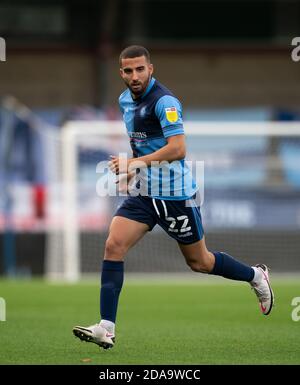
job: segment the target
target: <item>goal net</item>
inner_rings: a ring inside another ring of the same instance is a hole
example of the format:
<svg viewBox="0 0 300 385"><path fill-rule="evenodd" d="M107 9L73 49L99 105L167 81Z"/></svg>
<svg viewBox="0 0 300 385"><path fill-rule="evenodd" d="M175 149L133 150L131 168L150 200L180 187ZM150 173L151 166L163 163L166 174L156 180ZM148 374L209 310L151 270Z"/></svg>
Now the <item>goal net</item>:
<svg viewBox="0 0 300 385"><path fill-rule="evenodd" d="M300 271L299 253L300 241L300 124L271 122L253 123L219 123L185 122L185 129L187 148L187 160L200 187L201 209L207 244L211 250L223 250L251 265L260 262L266 263L276 271ZM48 278L76 281L86 274L95 274L99 273L110 222L117 208L126 197L115 194L112 184L103 183L105 174L99 172L99 164L105 164L111 155L126 154L131 158L131 153L123 122L117 121L69 121L62 129L58 137L49 137L47 149L49 183L48 188L48 228L46 254L46 274ZM140 273L176 273L189 271L176 243L157 225L151 233L147 234L127 255L125 261L125 271Z"/></svg>

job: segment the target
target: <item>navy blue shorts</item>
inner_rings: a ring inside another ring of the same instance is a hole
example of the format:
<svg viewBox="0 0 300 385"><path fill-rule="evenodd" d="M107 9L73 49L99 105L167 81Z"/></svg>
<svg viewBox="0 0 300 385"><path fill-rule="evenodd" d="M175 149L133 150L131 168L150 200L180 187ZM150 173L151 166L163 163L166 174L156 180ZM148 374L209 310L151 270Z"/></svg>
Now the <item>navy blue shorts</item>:
<svg viewBox="0 0 300 385"><path fill-rule="evenodd" d="M156 224L160 225L170 236L180 243L185 244L192 244L202 239L204 234L201 217L200 208L196 200L196 196L187 200L162 200L140 195L138 196L131 196L124 201L115 214L115 216L121 216L133 220L147 224L150 232Z"/></svg>

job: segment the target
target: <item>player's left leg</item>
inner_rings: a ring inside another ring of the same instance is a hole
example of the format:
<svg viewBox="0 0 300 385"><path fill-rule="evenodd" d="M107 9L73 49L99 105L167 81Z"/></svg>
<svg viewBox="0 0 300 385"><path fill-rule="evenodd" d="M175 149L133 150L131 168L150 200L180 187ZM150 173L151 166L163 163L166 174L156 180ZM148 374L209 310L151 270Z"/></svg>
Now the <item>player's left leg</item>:
<svg viewBox="0 0 300 385"><path fill-rule="evenodd" d="M204 236L201 240L191 244L186 244L178 243L187 263L193 271L216 275L229 279L249 282L256 294L259 301L261 310L264 315L267 315L271 312L274 301L274 296L270 284L267 266L262 264L251 267L235 259L226 253L222 252L211 252L207 249Z"/></svg>
<svg viewBox="0 0 300 385"><path fill-rule="evenodd" d="M173 238L177 241L187 263L193 271L222 276L228 279L243 281L248 282L254 290L259 300L262 313L266 315L270 313L274 300L274 296L269 282L268 269L265 265L259 265L252 267L241 262L224 252L210 252L207 248L205 242L204 233L199 205L194 197L186 201L182 200L165 200L153 199L153 205L155 206L158 224Z"/></svg>
<svg viewBox="0 0 300 385"><path fill-rule="evenodd" d="M244 264L223 252L211 252L207 249L204 235L201 240L191 244L186 244L178 243L179 246L189 266L193 271L222 276L229 279L251 282L253 279L256 271L251 267Z"/></svg>

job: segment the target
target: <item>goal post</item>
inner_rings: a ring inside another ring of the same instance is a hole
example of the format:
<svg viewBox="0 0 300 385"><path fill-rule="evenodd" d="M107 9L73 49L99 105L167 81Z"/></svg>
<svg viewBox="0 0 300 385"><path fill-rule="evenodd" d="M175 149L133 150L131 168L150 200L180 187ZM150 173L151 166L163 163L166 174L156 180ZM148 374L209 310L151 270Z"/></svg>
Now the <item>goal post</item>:
<svg viewBox="0 0 300 385"><path fill-rule="evenodd" d="M193 161L204 161L205 173L205 189L214 200L207 202L206 197L203 207L204 226L207 226L208 233L220 234L224 230L232 240L232 248L236 246L240 253L246 256L255 251L239 242L239 230L244 231L247 236L258 230L271 233L281 230L273 224L278 218L276 213L270 211L267 219L260 216L259 208L265 198L265 205L273 208L274 193L281 202L290 206L288 210L299 210L299 218L295 218L288 223L289 219L285 218L287 231L298 232L300 227L300 209L297 205L296 197L300 188L300 154L300 123L292 122L283 123L279 122L195 122L184 123L187 145L187 159ZM56 182L50 181L49 188L49 221L51 230L47 238L46 259L46 276L51 279L61 279L71 282L78 281L85 273L97 273L102 257L104 242L108 227L114 211L120 202L119 198L99 197L96 192L97 176L96 167L100 160L108 160L109 154L127 153L130 158L131 153L124 123L120 121L69 121L62 128L54 156L58 158L59 162L49 161L49 168L56 168ZM189 271L184 267L184 261L179 259L175 243L171 241L158 230L154 230L151 240L143 240L141 247L130 259L129 266L132 271L171 272ZM226 207L225 211L217 205L222 199ZM251 207L251 195L253 191L256 200ZM232 213L227 202L233 202ZM264 254L265 246L261 246L260 254ZM278 146L270 145L274 138ZM280 178L269 178L275 173ZM284 151L290 146L290 155ZM223 223L225 227L218 227L218 223ZM292 257L291 268L295 262Z"/></svg>
<svg viewBox="0 0 300 385"><path fill-rule="evenodd" d="M77 135L75 130L67 128L63 128L62 133L62 181L63 203L63 246L64 272L63 276L67 282L78 281L80 274L79 232L77 196L77 178L78 162L76 148Z"/></svg>
<svg viewBox="0 0 300 385"><path fill-rule="evenodd" d="M61 278L71 282L80 280L80 232L78 216L78 205L77 201L78 187L78 168L79 170L77 148L83 137L90 136L91 138L99 136L109 135L113 132L116 135L124 135L123 127L121 122L89 122L88 125L84 122L72 121L66 124L62 129L61 137L62 149L62 174L63 208L63 249L64 271Z"/></svg>

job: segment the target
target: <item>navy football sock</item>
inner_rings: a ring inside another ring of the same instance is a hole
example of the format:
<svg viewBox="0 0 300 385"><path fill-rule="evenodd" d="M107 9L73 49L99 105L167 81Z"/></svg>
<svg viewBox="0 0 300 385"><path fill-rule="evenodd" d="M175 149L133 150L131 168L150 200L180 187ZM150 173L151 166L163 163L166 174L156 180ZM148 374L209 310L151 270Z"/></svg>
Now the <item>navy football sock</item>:
<svg viewBox="0 0 300 385"><path fill-rule="evenodd" d="M215 260L215 264L213 269L210 274L222 276L229 279L236 280L245 281L249 282L253 280L254 276L254 270L253 268L242 263L235 259L229 255L223 252L214 252Z"/></svg>
<svg viewBox="0 0 300 385"><path fill-rule="evenodd" d="M124 261L112 261L104 260L103 262L101 280L100 305L101 318L115 323L118 304L119 295L121 291L123 283L124 273Z"/></svg>

